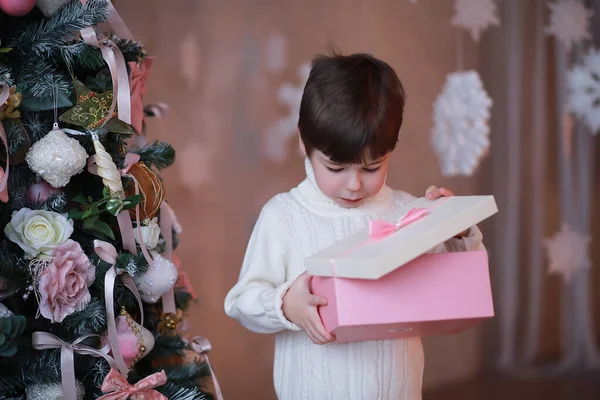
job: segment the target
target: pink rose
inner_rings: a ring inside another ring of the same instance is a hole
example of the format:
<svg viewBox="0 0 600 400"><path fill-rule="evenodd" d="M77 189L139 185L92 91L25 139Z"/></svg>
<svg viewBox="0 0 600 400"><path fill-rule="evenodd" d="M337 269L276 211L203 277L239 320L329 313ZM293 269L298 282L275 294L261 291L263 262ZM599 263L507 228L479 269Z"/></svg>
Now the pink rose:
<svg viewBox="0 0 600 400"><path fill-rule="evenodd" d="M70 239L53 249L51 263L42 271L38 289L41 296L39 307L42 315L53 322L62 322L65 317L84 308L91 298L88 288L95 280L95 267L89 260L78 243Z"/></svg>

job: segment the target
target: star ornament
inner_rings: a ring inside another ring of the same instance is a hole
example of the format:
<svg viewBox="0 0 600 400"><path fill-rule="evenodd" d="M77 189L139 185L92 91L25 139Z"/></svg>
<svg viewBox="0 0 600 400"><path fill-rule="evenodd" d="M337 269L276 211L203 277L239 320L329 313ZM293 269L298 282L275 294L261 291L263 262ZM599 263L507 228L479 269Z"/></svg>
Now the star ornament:
<svg viewBox="0 0 600 400"><path fill-rule="evenodd" d="M544 243L547 251L547 255L549 262L549 273L561 275L564 281L569 282L577 271L583 268L590 268L591 262L588 251L588 246L591 238L582 235L574 230L567 224L563 223L560 231L556 233L553 237L546 239Z"/></svg>
<svg viewBox="0 0 600 400"><path fill-rule="evenodd" d="M142 134L142 129L144 114L144 108L143 99L146 93L147 81L152 65L154 61L154 57L145 57L140 63L134 62L129 62L130 72L129 78L130 82L131 115L132 123L131 125L138 134Z"/></svg>
<svg viewBox="0 0 600 400"><path fill-rule="evenodd" d="M549 25L545 30L546 33L554 36L566 45L567 52L571 49L574 44L586 39L591 39L590 27L593 11L586 9L582 1L578 0L559 0L547 4L551 12Z"/></svg>
<svg viewBox="0 0 600 400"><path fill-rule="evenodd" d="M111 116L109 113L113 97L113 90L98 94L94 92L85 86L82 82L75 80L73 83L77 97L77 105L65 112L59 117L60 121L81 127L87 130L97 130L109 118L108 122L101 128L102 131L123 134L132 134L136 132L126 123L117 118L117 106Z"/></svg>

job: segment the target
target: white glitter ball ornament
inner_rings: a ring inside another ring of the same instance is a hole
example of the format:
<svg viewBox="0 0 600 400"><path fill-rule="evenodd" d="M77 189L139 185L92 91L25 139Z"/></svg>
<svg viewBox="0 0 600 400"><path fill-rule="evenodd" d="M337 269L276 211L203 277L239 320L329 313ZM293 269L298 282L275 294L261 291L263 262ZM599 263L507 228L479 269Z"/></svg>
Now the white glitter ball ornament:
<svg viewBox="0 0 600 400"><path fill-rule="evenodd" d="M154 265L149 267L146 273L133 278L138 289L142 300L149 303L155 303L166 293L174 287L178 276L178 271L175 265L170 261L155 252L151 252L154 261Z"/></svg>
<svg viewBox="0 0 600 400"><path fill-rule="evenodd" d="M29 386L25 389L26 395L27 400L60 400L64 399L62 388L62 386L59 382L55 384L50 384L40 385L38 384ZM82 384L78 381L76 381L76 399L79 400L83 399L85 395L85 390Z"/></svg>
<svg viewBox="0 0 600 400"><path fill-rule="evenodd" d="M56 127L43 138L34 144L30 149L26 157L26 161L30 168L51 185L56 188L63 187L69 183L71 177L81 172L86 165L88 156L84 148L80 145L78 141L69 137Z"/></svg>
<svg viewBox="0 0 600 400"><path fill-rule="evenodd" d="M71 0L36 0L36 5L45 17L50 17L57 11L69 2Z"/></svg>
<svg viewBox="0 0 600 400"><path fill-rule="evenodd" d="M9 317L14 314L6 307L6 306L1 303L0 304L0 318L5 318Z"/></svg>

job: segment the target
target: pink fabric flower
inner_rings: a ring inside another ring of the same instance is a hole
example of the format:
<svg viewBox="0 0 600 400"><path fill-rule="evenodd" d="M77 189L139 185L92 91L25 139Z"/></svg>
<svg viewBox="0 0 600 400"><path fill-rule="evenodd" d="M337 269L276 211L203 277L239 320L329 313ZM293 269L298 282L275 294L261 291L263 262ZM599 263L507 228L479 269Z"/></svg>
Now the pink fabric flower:
<svg viewBox="0 0 600 400"><path fill-rule="evenodd" d="M62 322L65 317L84 308L91 298L88 288L95 280L95 267L87 257L78 243L72 240L68 240L63 244L58 246L53 250L51 263L42 271L38 289L41 296L39 307L42 315L53 322Z"/></svg>
<svg viewBox="0 0 600 400"><path fill-rule="evenodd" d="M155 57L145 57L139 64L135 62L129 62L130 72L130 86L131 118L131 125L140 136L143 132L143 120L144 114L143 97L145 96L147 79Z"/></svg>

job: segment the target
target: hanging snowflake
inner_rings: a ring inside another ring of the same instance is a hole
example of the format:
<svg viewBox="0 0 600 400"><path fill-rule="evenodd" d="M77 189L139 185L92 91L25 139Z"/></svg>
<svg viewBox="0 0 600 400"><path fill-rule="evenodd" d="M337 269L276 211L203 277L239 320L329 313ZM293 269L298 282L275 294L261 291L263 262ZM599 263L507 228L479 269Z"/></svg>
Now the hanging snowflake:
<svg viewBox="0 0 600 400"><path fill-rule="evenodd" d="M588 53L583 56L583 63L576 65L567 73L568 103L569 110L587 124L593 134L597 134L600 129L600 50L591 48Z"/></svg>
<svg viewBox="0 0 600 400"><path fill-rule="evenodd" d="M439 158L442 172L444 176L463 175L471 175L477 167L482 157L486 154L490 144L488 123L492 101L483 87L479 74L475 71L466 71L449 74L443 90L434 103L434 125L431 140L432 146Z"/></svg>
<svg viewBox="0 0 600 400"><path fill-rule="evenodd" d="M287 43L286 38L279 34L272 34L268 39L266 44L265 55L265 67L267 71L274 72L278 72L282 71L285 67L287 62Z"/></svg>
<svg viewBox="0 0 600 400"><path fill-rule="evenodd" d="M582 268L589 268L591 264L588 252L588 245L591 238L583 236L579 233L572 230L568 224L563 223L561 230L552 237L545 240L545 245L549 262L549 268L548 272L561 275L566 282L570 281L576 271Z"/></svg>
<svg viewBox="0 0 600 400"><path fill-rule="evenodd" d="M201 65L201 49L200 44L195 34L189 31L185 36L184 40L179 44L180 68L180 73L189 88L192 89L197 86Z"/></svg>
<svg viewBox="0 0 600 400"><path fill-rule="evenodd" d="M197 193L212 181L212 167L214 150L208 145L194 140L192 143L186 144L185 148L178 150L177 154L179 170L179 179L192 192Z"/></svg>
<svg viewBox="0 0 600 400"><path fill-rule="evenodd" d="M451 21L452 25L458 26L470 32L472 38L475 42L479 41L482 32L492 26L499 26L500 22L497 13L497 8L495 0L454 0L454 15Z"/></svg>
<svg viewBox="0 0 600 400"><path fill-rule="evenodd" d="M579 0L557 0L548 4L551 11L550 24L546 29L546 33L551 34L563 42L568 50L576 43L585 39L591 39L590 27L591 23L592 11L585 8L584 4Z"/></svg>
<svg viewBox="0 0 600 400"><path fill-rule="evenodd" d="M266 135L264 147L264 151L269 158L276 162L283 162L287 154L288 142L290 138L296 137L298 118L303 91L310 72L310 63L305 63L300 66L298 70L298 75L300 79L300 84L296 85L290 83L286 83L281 86L278 92L278 99L289 108L287 114L277 120L269 129Z"/></svg>

